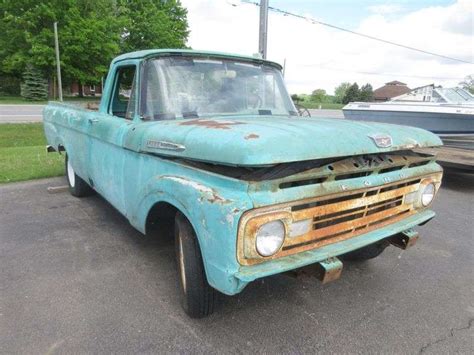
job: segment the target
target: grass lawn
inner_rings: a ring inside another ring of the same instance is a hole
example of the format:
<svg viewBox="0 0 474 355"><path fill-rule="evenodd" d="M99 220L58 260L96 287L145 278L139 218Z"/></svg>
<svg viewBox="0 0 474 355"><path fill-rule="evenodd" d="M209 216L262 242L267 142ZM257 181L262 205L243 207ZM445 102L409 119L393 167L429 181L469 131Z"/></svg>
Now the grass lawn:
<svg viewBox="0 0 474 355"><path fill-rule="evenodd" d="M0 183L4 183L56 176L64 175L64 156L57 153L46 153L46 141L44 136L42 123L31 123L29 124L0 124Z"/></svg>

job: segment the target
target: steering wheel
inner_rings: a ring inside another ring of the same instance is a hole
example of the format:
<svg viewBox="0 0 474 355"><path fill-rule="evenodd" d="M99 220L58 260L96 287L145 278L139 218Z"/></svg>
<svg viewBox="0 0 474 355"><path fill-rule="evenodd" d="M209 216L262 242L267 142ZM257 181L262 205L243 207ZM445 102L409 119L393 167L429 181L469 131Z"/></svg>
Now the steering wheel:
<svg viewBox="0 0 474 355"><path fill-rule="evenodd" d="M257 94L254 94L247 99L248 108L249 107L253 109L257 109L262 107L263 101L261 97ZM249 100L249 98L254 99L255 99L254 101L252 100ZM252 101L253 101L253 103L252 105Z"/></svg>

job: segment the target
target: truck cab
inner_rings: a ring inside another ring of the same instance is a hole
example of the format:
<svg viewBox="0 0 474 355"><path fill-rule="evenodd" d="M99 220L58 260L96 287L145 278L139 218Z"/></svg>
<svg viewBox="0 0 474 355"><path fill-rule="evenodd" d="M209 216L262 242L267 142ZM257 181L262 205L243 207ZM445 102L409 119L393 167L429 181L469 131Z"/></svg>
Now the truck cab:
<svg viewBox="0 0 474 355"><path fill-rule="evenodd" d="M436 135L421 129L396 125L304 117L298 115L284 84L279 64L253 57L202 51L160 49L123 54L112 61L98 112L52 101L44 110L45 133L51 149L66 152L66 170L71 193L79 198L97 191L126 217L134 227L144 234L157 232L152 226L162 220L173 220L180 291L184 309L192 318L211 314L218 292L233 296L256 279L309 266L316 267L323 282L338 278L344 258L368 259L377 256L390 244L406 249L419 238L414 228L427 222L435 216L430 206L441 184L442 170L434 156L418 152L419 148L438 146L442 143Z"/></svg>

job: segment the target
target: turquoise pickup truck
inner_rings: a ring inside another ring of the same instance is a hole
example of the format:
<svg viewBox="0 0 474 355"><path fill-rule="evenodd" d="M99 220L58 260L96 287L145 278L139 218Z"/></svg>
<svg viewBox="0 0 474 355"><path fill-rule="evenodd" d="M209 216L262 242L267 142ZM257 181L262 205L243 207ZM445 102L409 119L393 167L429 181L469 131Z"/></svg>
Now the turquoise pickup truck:
<svg viewBox="0 0 474 355"><path fill-rule="evenodd" d="M177 266L184 309L190 317L202 317L212 313L218 292L230 295L238 294L248 283L260 278L305 267L311 269L324 282L336 279L341 272L343 259L365 260L376 257L390 244L403 248L413 245L419 235L412 229L432 219L435 213L429 208L441 184L442 169L431 155L420 153L418 148L442 145L437 136L425 130L403 126L298 116L283 81L279 64L257 58L220 53L186 50L145 50L121 55L112 61L98 111L52 102L44 108L44 125L49 151L65 152L67 177L71 194L80 198L96 191L124 215L135 228L144 234L161 232L154 227L164 221L172 221L175 238Z"/></svg>

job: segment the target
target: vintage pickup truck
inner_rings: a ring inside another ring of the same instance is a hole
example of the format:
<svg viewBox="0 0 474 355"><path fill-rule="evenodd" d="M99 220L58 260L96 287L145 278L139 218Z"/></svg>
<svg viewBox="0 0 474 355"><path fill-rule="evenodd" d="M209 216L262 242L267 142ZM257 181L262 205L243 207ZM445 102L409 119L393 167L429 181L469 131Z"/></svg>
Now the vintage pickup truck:
<svg viewBox="0 0 474 355"><path fill-rule="evenodd" d="M66 152L66 173L71 194L80 198L96 190L131 222L142 233L155 233L158 222L172 219L175 238L177 266L184 309L192 317L201 317L212 313L218 291L228 295L239 293L249 282L271 275L311 266L323 282L338 278L344 259L366 260L377 256L390 244L405 248L412 245L419 235L412 229L431 220L435 214L429 207L441 184L442 170L433 156L416 152L416 148L442 145L437 136L425 130L397 125L357 122L340 119L317 119L298 116L283 82L280 64L253 57L191 50L145 50L121 55L112 61L98 111L52 102L44 108L44 125L49 151Z"/></svg>

